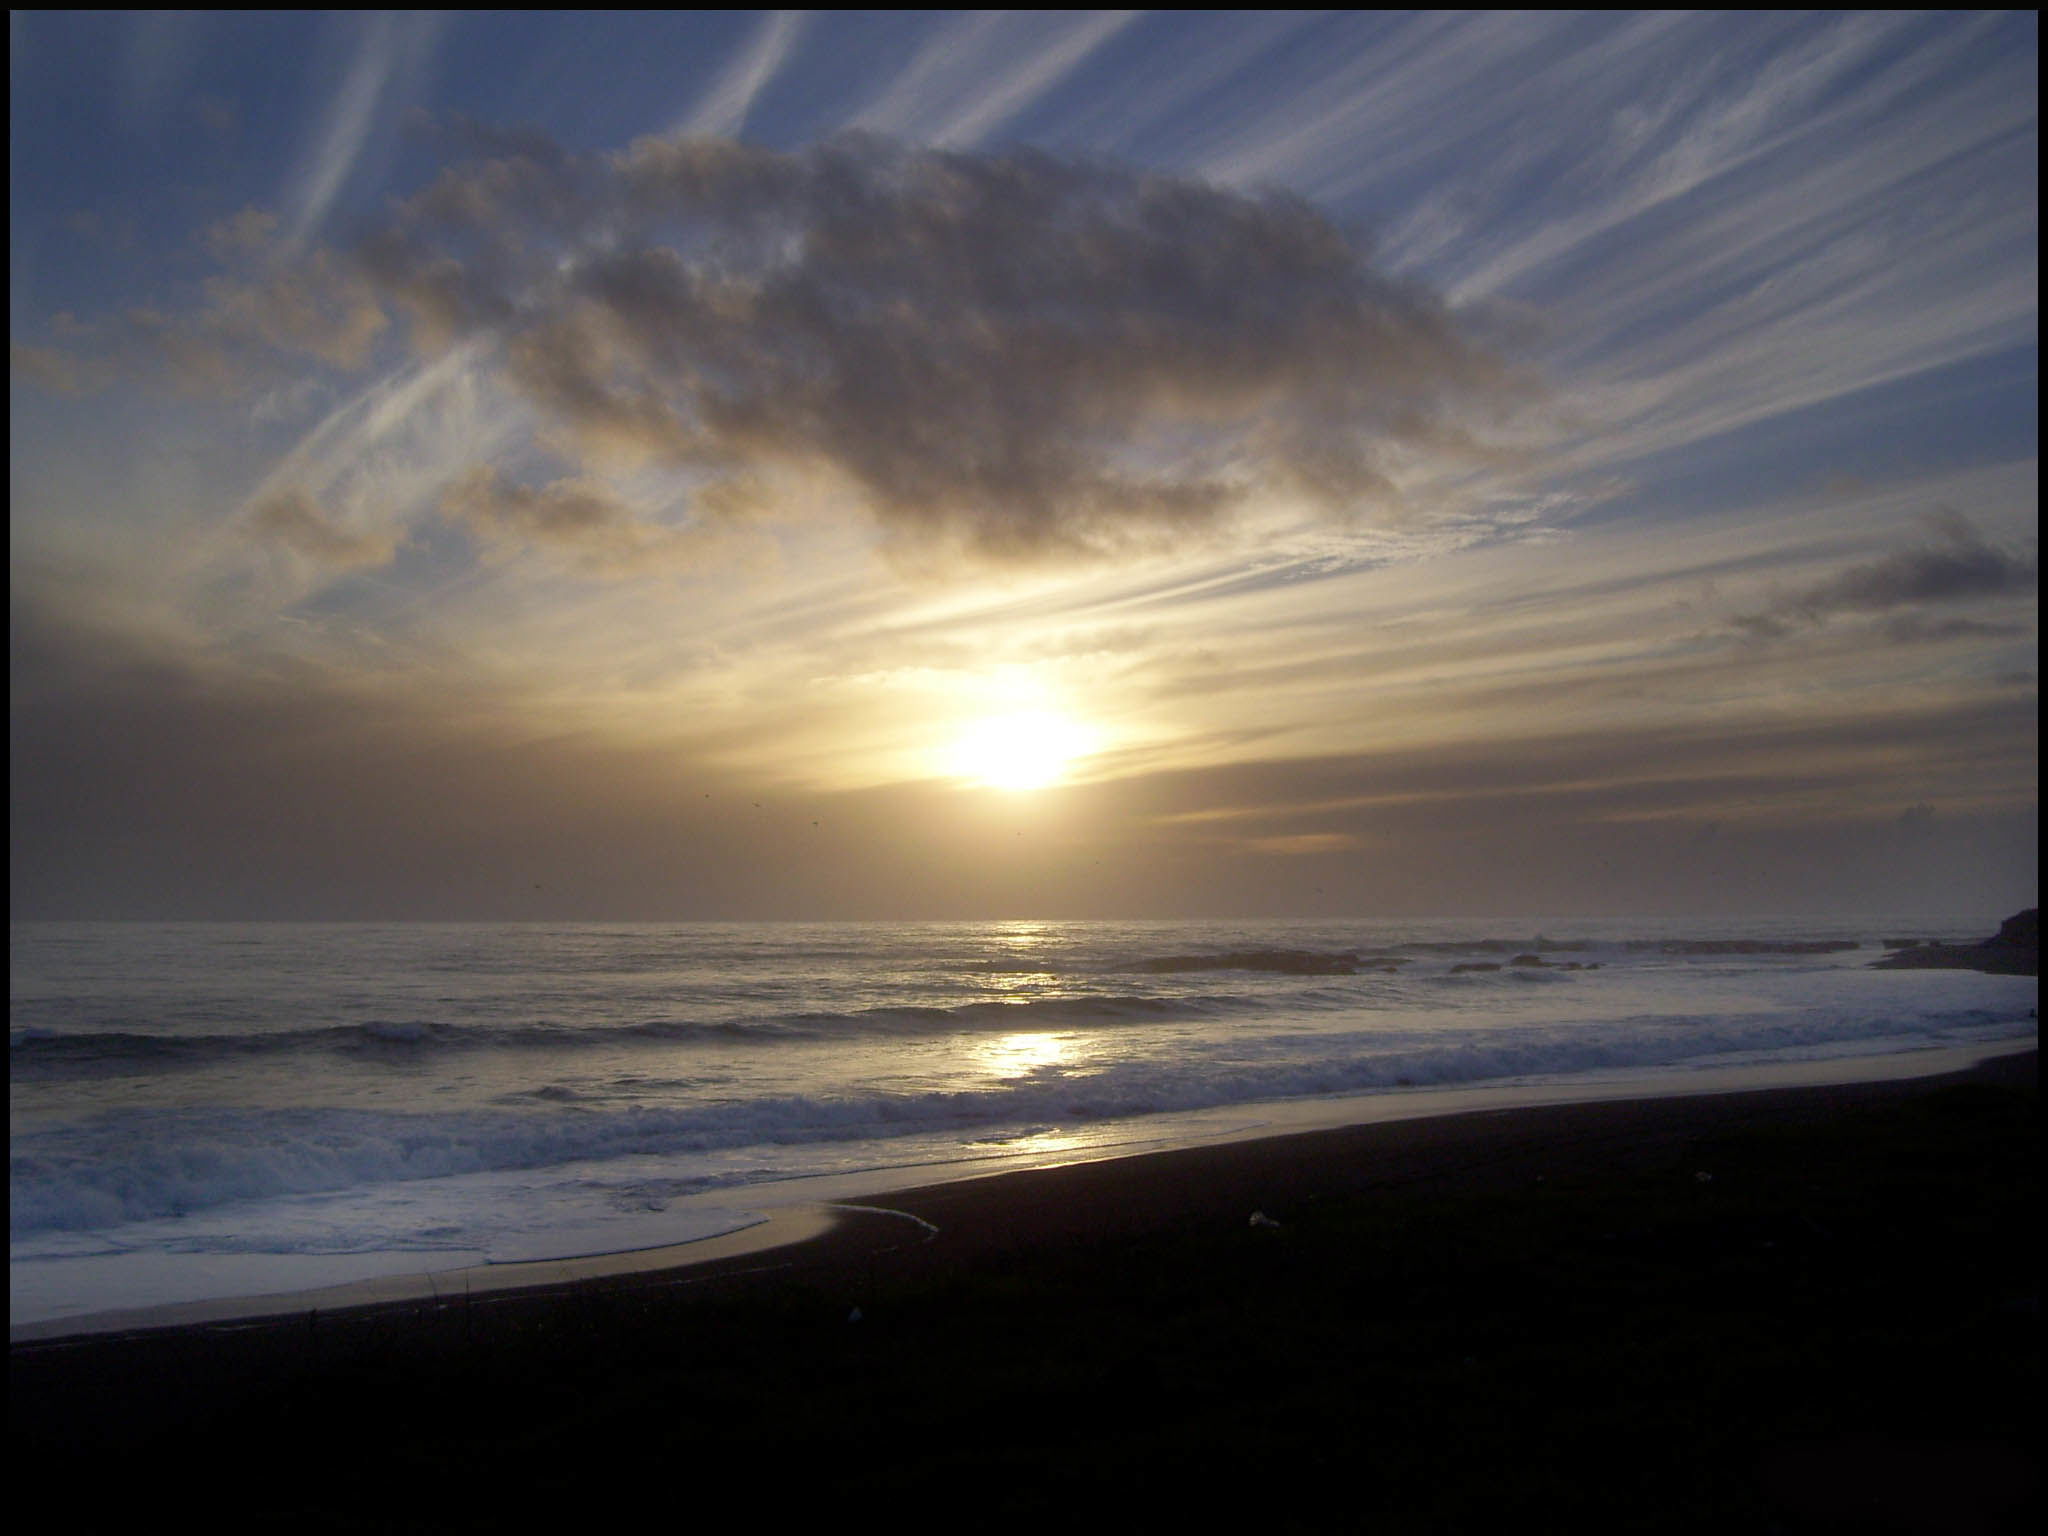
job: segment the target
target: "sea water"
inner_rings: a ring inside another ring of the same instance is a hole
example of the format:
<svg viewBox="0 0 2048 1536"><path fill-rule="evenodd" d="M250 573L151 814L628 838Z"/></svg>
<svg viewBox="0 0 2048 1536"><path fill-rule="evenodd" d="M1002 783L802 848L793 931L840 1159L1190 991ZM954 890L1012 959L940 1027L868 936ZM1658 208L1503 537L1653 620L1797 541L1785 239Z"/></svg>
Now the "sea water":
<svg viewBox="0 0 2048 1536"><path fill-rule="evenodd" d="M12 928L10 1262L12 1323L405 1274L671 1245L739 1227L833 1176L1055 1161L1253 1130L1287 1105L1500 1084L1597 1085L1603 1078L2032 1041L2035 981L1957 971L1870 971L1885 937L1977 939L1996 919L1971 915L1822 921L1030 922L903 924L20 924Z"/></svg>

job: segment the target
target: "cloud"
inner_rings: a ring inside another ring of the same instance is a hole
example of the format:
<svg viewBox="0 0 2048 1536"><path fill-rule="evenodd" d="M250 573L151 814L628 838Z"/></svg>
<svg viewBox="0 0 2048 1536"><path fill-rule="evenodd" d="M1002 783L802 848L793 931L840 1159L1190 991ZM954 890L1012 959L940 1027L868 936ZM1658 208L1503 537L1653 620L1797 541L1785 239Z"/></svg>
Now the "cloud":
<svg viewBox="0 0 2048 1536"><path fill-rule="evenodd" d="M1044 12L981 12L958 15L934 31L899 73L853 120L852 127L954 148L971 145L1032 108L1143 15L1134 11L1100 11L1068 17Z"/></svg>
<svg viewBox="0 0 2048 1536"><path fill-rule="evenodd" d="M354 17L355 48L348 67L328 100L315 138L307 145L290 190L293 213L285 241L294 250L313 237L354 174L381 125L398 117L398 105L417 85L431 59L443 21L432 13L372 13Z"/></svg>
<svg viewBox="0 0 2048 1536"><path fill-rule="evenodd" d="M1176 834L1191 826L1233 829L1248 841L1350 834L1369 847L1384 835L1407 835L1420 847L1439 836L1503 837L1542 832L1565 836L1600 824L1686 824L1691 839L1716 820L1727 830L1840 819L1887 825L1913 786L1939 775L1951 803L1979 810L2030 807L2034 802L2036 712L2032 698L1978 696L1883 714L1665 724L1620 721L1608 727L1462 743L1453 751L1435 743L1326 757L1276 758L1158 773L1144 790L1154 824Z"/></svg>
<svg viewBox="0 0 2048 1536"><path fill-rule="evenodd" d="M253 388L274 388L288 365L310 359L339 370L361 370L391 322L383 304L355 263L324 248L272 263L264 262L276 220L252 207L203 231L199 243L219 260L249 263L252 269L224 271L206 280L196 303L181 307L133 306L117 316L79 324L60 314L51 327L65 344L61 349L15 343L14 370L51 393L74 393L124 377L157 380L178 391L231 398Z"/></svg>
<svg viewBox="0 0 2048 1536"><path fill-rule="evenodd" d="M1925 517L1936 537L1932 541L1853 568L1809 591L1796 601L1817 615L1838 611L1879 611L1905 605L2002 595L2032 587L2038 575L2032 566L1986 542L1961 514L1944 509Z"/></svg>
<svg viewBox="0 0 2048 1536"><path fill-rule="evenodd" d="M446 172L363 245L364 269L428 349L474 334L497 340L504 374L580 461L652 461L692 471L710 502L733 511L788 496L793 480L869 514L901 550L951 549L1002 560L1093 553L1209 527L1269 495L1339 514L1394 500L1416 465L1471 459L1484 427L1516 394L1514 377L1425 290L1377 271L1359 245L1306 202L1024 151L989 156L910 149L851 135L793 154L704 139L648 140L611 157L503 158Z"/></svg>
<svg viewBox="0 0 2048 1536"><path fill-rule="evenodd" d="M229 217L219 220L202 233L201 242L213 257L224 264L263 250L275 236L279 223L277 214L251 205Z"/></svg>
<svg viewBox="0 0 2048 1536"><path fill-rule="evenodd" d="M641 517L602 482L586 478L565 478L537 487L503 483L492 469L479 466L453 485L440 505L444 518L463 526L501 554L536 548L565 552L591 572L617 574L680 561L701 547L708 535L701 528L677 529Z"/></svg>
<svg viewBox="0 0 2048 1536"><path fill-rule="evenodd" d="M251 509L247 525L259 539L275 543L321 565L339 570L387 565L396 550L397 538L389 532L356 532L337 522L310 496L296 489L275 494Z"/></svg>
<svg viewBox="0 0 2048 1536"><path fill-rule="evenodd" d="M749 111L762 90L777 74L799 42L809 20L808 13L797 11L778 11L763 17L744 52L731 63L695 109L672 130L677 133L739 135L745 128Z"/></svg>
<svg viewBox="0 0 2048 1536"><path fill-rule="evenodd" d="M1880 633L1898 644L1977 636L2007 636L2022 632L2012 626L1958 618L1935 619L1894 610L1949 603L1990 600L2025 593L2038 585L2036 565L1985 540L1968 520L1953 510L1941 509L1922 517L1932 536L1926 541L1844 570L1829 579L1782 597L1762 609L1735 618L1736 633L1755 639L1773 639L1821 626L1840 615L1883 614Z"/></svg>
<svg viewBox="0 0 2048 1536"><path fill-rule="evenodd" d="M2029 632L2025 625L1988 622L1959 618L1931 619L1911 613L1886 617L1879 629L1886 639L1896 644L1936 643L1957 639L2001 639L2022 637Z"/></svg>
<svg viewBox="0 0 2048 1536"><path fill-rule="evenodd" d="M267 349L305 354L338 369L359 369L368 361L371 348L388 323L386 313L358 272L327 251L315 251L298 261L256 279L219 276L207 284L208 307L197 317L196 332L235 350Z"/></svg>
<svg viewBox="0 0 2048 1536"><path fill-rule="evenodd" d="M125 126L140 134L156 129L168 105L179 98L191 74L209 18L194 12L154 11L135 15L122 30L118 63L118 108Z"/></svg>
<svg viewBox="0 0 2048 1536"><path fill-rule="evenodd" d="M10 370L48 394L70 396L84 393L96 383L95 371L80 359L60 350L17 341L10 341Z"/></svg>
<svg viewBox="0 0 2048 1536"><path fill-rule="evenodd" d="M686 489L688 524L816 513L865 519L900 564L941 567L956 556L1025 564L1148 549L1210 534L1256 508L1344 519L1403 508L1404 491L1425 475L1498 461L1487 439L1528 396L1530 385L1422 286L1382 273L1359 242L1304 200L1024 150L992 154L913 149L859 133L790 153L704 138L645 140L616 155L575 155L527 133L444 172L346 250L297 247L288 220L250 207L205 229L199 243L225 265L188 305L134 309L17 356L17 371L51 389L75 388L86 367L164 377L183 391L268 390L306 359L346 372L389 359L386 340L400 329L420 354L474 356L477 388L519 402L537 449L560 460L553 498L477 513L473 487L457 496L473 529L591 558L599 521L539 514L592 505L590 487L623 468L652 468ZM603 557L612 570L679 553L687 542L642 529Z"/></svg>
<svg viewBox="0 0 2048 1536"><path fill-rule="evenodd" d="M632 732L598 731L594 714L561 708L565 680L487 668L323 666L316 655L251 654L74 572L17 570L13 638L15 897L20 916L248 917L821 917L1034 910L1133 916L1267 911L1753 911L1768 899L1788 910L1965 907L2033 879L2037 720L2031 693L1835 719L1809 708L1671 727L1625 715L1606 730L1576 730L1554 711L1548 737L1490 732L1466 743L1388 742L1372 750L1127 773L1071 786L1037 812L920 781L836 794L805 783L786 758L733 751L759 729L723 710L647 694ZM770 688L761 717L785 722L830 701ZM1901 806L1938 803L1940 837L1902 837ZM671 595L646 610L650 629L681 619ZM561 618L563 644L585 629L588 609ZM760 644L760 629L725 629L734 648ZM540 882L550 894L544 912L518 906ZM917 711L899 698L886 707L915 728Z"/></svg>
<svg viewBox="0 0 2048 1536"><path fill-rule="evenodd" d="M1308 856L1355 851L1362 846L1358 838L1344 833L1307 833L1246 839L1240 845L1249 852L1281 856Z"/></svg>

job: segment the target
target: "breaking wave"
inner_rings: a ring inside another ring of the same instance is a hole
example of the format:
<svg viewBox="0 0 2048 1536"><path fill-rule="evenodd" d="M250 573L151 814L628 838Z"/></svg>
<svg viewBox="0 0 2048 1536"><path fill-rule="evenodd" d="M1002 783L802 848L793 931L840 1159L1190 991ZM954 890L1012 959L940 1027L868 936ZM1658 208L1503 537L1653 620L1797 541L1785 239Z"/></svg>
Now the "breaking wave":
<svg viewBox="0 0 2048 1536"><path fill-rule="evenodd" d="M1646 1017L1540 1029L1472 1030L1448 1037L1413 1031L1336 1034L1287 1059L1249 1060L1192 1050L1184 1056L1128 1061L1077 1074L1049 1065L980 1089L777 1096L674 1107L595 1107L543 1094L532 1108L410 1113L357 1109L115 1111L92 1121L17 1135L10 1168L10 1232L16 1237L178 1216L237 1201L357 1189L361 1186L633 1156L664 1156L760 1145L886 1141L935 1132L988 1141L1005 1127L1110 1119L1294 1098L1728 1060L1748 1054L1850 1049L1872 1042L1931 1044L2032 1034L2034 1021L1979 1008L1884 1016L1824 1010L1752 1017Z"/></svg>
<svg viewBox="0 0 2048 1536"><path fill-rule="evenodd" d="M1278 1000L1226 994L1181 997L1105 994L972 1002L953 1006L899 1006L835 1012L814 1011L717 1020L651 1019L618 1025L497 1024L423 1020L372 1021L304 1029L180 1035L126 1031L71 1033L38 1028L10 1032L10 1069L17 1076L91 1075L216 1065L235 1058L326 1052L366 1058L405 1058L441 1052L488 1050L577 1051L626 1045L845 1040L866 1037L900 1038L984 1031L1017 1032L1046 1027L1090 1027L1255 1012L1280 1006L1302 1006L1303 998Z"/></svg>

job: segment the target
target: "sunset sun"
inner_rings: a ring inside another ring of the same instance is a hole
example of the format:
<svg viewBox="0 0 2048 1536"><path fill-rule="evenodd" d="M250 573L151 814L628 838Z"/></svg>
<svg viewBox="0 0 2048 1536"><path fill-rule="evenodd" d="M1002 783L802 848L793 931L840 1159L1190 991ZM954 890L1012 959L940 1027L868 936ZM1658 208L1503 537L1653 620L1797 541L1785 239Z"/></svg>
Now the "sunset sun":
<svg viewBox="0 0 2048 1536"><path fill-rule="evenodd" d="M1094 734L1064 715L1048 711L1018 711L985 717L967 724L950 742L945 752L947 772L979 785L1010 790L1033 790L1057 785L1067 778L1073 764L1092 750Z"/></svg>

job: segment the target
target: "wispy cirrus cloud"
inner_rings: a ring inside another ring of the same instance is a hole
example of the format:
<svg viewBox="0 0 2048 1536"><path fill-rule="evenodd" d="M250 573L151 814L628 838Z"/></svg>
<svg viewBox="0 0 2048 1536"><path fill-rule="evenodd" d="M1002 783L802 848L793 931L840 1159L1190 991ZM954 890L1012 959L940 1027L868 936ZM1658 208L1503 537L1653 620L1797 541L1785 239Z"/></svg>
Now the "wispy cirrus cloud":
<svg viewBox="0 0 2048 1536"><path fill-rule="evenodd" d="M2026 15L833 13L452 23L439 31L391 19L268 22L142 82L161 121L179 91L204 87L233 102L235 156L166 140L161 189L108 175L85 197L51 149L97 101L133 149L118 57L57 82L41 130L17 275L17 588L36 744L22 779L43 869L147 865L173 901L201 854L292 885L274 830L287 824L338 868L368 848L402 873L364 878L403 899L433 870L486 871L462 900L483 902L533 831L575 805L555 869L646 867L635 901L610 909L671 912L673 873L715 847L759 869L706 796L744 779L847 834L857 887L953 911L996 842L1048 858L1056 841L975 823L941 778L945 732L980 710L1065 708L1099 734L1040 824L1072 842L1056 856L1086 873L1046 890L1095 911L1121 880L1133 910L1174 891L1213 907L1611 898L1633 910L1689 887L1685 859L1724 859L1729 909L1818 886L1830 903L1903 888L1895 833L1996 832L1957 861L1960 893L2031 878L2035 23ZM291 38L308 89L280 92L244 38ZM95 36L91 20L15 24L38 61L41 41ZM385 137L416 99L443 131ZM1515 365L1533 356L1547 384L1532 400ZM857 120L901 141L828 138Z"/></svg>
<svg viewBox="0 0 2048 1536"><path fill-rule="evenodd" d="M702 556L719 535L717 528L672 526L632 505L614 486L593 477L561 478L542 486L504 484L490 467L472 468L445 493L440 504L441 515L471 532L489 551L510 553L535 549L563 554L578 568L594 574L622 574L678 566Z"/></svg>
<svg viewBox="0 0 2048 1536"><path fill-rule="evenodd" d="M783 10L764 15L744 50L737 55L703 97L668 129L671 136L742 136L751 106L801 43L809 18L808 12Z"/></svg>
<svg viewBox="0 0 2048 1536"><path fill-rule="evenodd" d="M1241 184L1277 175L1335 206L1372 208L1388 265L1428 275L1455 305L1516 308L1535 320L1546 365L1559 380L1557 437L1568 442L1563 467L1613 467L2034 341L2033 200L2014 191L2030 178L2038 96L2032 23L2019 17L1873 14L1731 18L1670 13L1569 18L1496 15L1330 18L1316 24L1329 43L1297 84L1204 148L1202 169Z"/></svg>
<svg viewBox="0 0 2048 1536"><path fill-rule="evenodd" d="M973 12L952 18L914 53L894 79L866 106L849 118L848 127L943 147L968 147L981 141L1003 123L1022 114L1144 13L1133 11L1106 11L1054 18L1050 13Z"/></svg>
<svg viewBox="0 0 2048 1536"><path fill-rule="evenodd" d="M366 12L345 23L355 32L349 61L328 98L305 147L284 199L290 211L282 241L289 252L302 248L319 233L327 215L345 189L379 130L392 129L429 67L443 21L432 12Z"/></svg>
<svg viewBox="0 0 2048 1536"><path fill-rule="evenodd" d="M202 13L171 11L140 12L125 21L119 55L119 109L125 125L134 133L156 130L192 72L208 20Z"/></svg>
<svg viewBox="0 0 2048 1536"><path fill-rule="evenodd" d="M389 532L359 532L340 525L329 512L302 491L291 490L266 498L250 511L249 526L257 537L289 549L331 571L380 566L390 561L397 539Z"/></svg>

